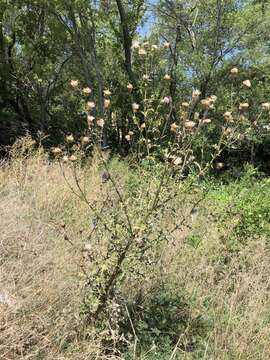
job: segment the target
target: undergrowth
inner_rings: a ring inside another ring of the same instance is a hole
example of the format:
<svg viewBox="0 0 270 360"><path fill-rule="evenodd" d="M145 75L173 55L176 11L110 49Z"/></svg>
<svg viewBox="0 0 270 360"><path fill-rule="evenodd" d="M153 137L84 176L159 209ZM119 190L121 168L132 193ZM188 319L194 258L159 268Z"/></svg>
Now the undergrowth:
<svg viewBox="0 0 270 360"><path fill-rule="evenodd" d="M142 278L133 274L122 283L121 292L116 293L114 299L120 300L120 307L111 302L110 330L99 322L94 329L85 328L81 318L81 313L84 306L83 296L85 284L81 277L81 256L88 256L85 247L93 219L87 215L87 207L68 189L57 164L49 160L43 151L34 151L22 159L21 154L2 164L0 172L1 252L0 321L1 325L0 354L3 359L178 359L266 359L270 356L269 339L270 322L269 313L269 291L270 281L268 207L270 199L269 180L252 168L247 168L241 177L227 184L225 175L215 180L198 180L192 193L187 196L178 195L173 201L174 215L166 215L160 220L163 227L170 228L186 213L189 217L186 226L176 230L173 241L163 242L160 255L149 272ZM136 199L134 194L143 193L147 182L138 176L135 169L131 170L127 162L114 158L108 164L112 174L116 174L126 194ZM86 179L85 184L93 201L102 201L102 189L107 185L102 182L99 163L77 169L80 177ZM144 171L149 171L153 183L159 176L159 169L151 170L151 164L146 163ZM207 194L190 214L190 207L203 194ZM71 169L66 168L67 179L72 181ZM182 183L187 186L191 180L188 176ZM113 338L114 330L118 334Z"/></svg>

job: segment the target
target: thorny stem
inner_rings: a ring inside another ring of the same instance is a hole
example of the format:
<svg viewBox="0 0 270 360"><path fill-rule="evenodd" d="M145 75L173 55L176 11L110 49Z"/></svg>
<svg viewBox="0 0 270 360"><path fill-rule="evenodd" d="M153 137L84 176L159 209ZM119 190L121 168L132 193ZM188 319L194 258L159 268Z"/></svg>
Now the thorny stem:
<svg viewBox="0 0 270 360"><path fill-rule="evenodd" d="M64 170L60 161L59 162L61 171L65 181L69 188L72 192L75 195L80 199L85 202L87 206L88 206L95 216L102 224L107 231L111 232L111 230L103 220L102 218L93 206L88 200L79 183L75 169L75 167L73 167L73 172L75 181L80 194L77 193L69 182L65 174Z"/></svg>
<svg viewBox="0 0 270 360"><path fill-rule="evenodd" d="M114 268L114 269L106 283L105 289L99 300L99 304L94 314L90 314L87 318L86 321L88 322L92 320L93 321L97 320L100 313L101 313L105 306L108 299L109 293L112 288L116 282L119 276L122 272L123 271L122 266L123 263L126 257L126 255L133 241L134 237L133 234L129 239L125 247L118 258L117 263Z"/></svg>
<svg viewBox="0 0 270 360"><path fill-rule="evenodd" d="M127 207L122 195L115 181L110 172L105 159L103 157L101 153L102 162L105 168L109 175L109 182L110 180L116 193L123 207L124 212L128 225L128 229L131 236L134 236L132 224L129 216Z"/></svg>

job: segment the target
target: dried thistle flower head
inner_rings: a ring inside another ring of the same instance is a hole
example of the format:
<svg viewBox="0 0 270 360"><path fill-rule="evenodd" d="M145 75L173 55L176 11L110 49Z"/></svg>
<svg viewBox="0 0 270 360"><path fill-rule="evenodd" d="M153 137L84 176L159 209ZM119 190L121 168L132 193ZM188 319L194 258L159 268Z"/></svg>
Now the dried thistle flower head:
<svg viewBox="0 0 270 360"><path fill-rule="evenodd" d="M182 164L183 161L182 158L178 157L176 157L173 162L173 164L177 166Z"/></svg>
<svg viewBox="0 0 270 360"><path fill-rule="evenodd" d="M172 123L170 126L170 128L171 132L175 132L173 133L177 132L178 128L179 130L179 127L176 123Z"/></svg>
<svg viewBox="0 0 270 360"><path fill-rule="evenodd" d="M188 130L192 130L196 125L197 124L193 121L188 121L190 120L186 121L184 124L184 127Z"/></svg>
<svg viewBox="0 0 270 360"><path fill-rule="evenodd" d="M239 71L237 67L233 67L230 71L230 74L234 76L237 76L239 73Z"/></svg>
<svg viewBox="0 0 270 360"><path fill-rule="evenodd" d="M182 102L181 105L181 107L185 109L189 108L190 104L187 102Z"/></svg>
<svg viewBox="0 0 270 360"><path fill-rule="evenodd" d="M132 108L133 112L137 112L139 110L140 106L140 105L134 102L133 104L132 102Z"/></svg>
<svg viewBox="0 0 270 360"><path fill-rule="evenodd" d="M58 147L54 147L52 150L53 155L56 155L54 156L61 154L62 152L62 150Z"/></svg>
<svg viewBox="0 0 270 360"><path fill-rule="evenodd" d="M164 42L163 46L164 46L165 49L169 49L171 45L170 42Z"/></svg>
<svg viewBox="0 0 270 360"><path fill-rule="evenodd" d="M79 84L79 81L77 80L72 80L71 79L70 84L73 88L77 88Z"/></svg>
<svg viewBox="0 0 270 360"><path fill-rule="evenodd" d="M90 142L90 138L86 136L82 137L82 138L81 142L82 140L82 144L84 144L84 145L89 143Z"/></svg>
<svg viewBox="0 0 270 360"><path fill-rule="evenodd" d="M215 103L217 99L217 96L216 95L212 95L208 98L213 102L211 103Z"/></svg>
<svg viewBox="0 0 270 360"><path fill-rule="evenodd" d="M148 81L150 77L149 76L148 74L144 74L143 76L143 80L146 81Z"/></svg>
<svg viewBox="0 0 270 360"><path fill-rule="evenodd" d="M95 108L95 102L91 101L90 101L88 102L87 103L87 109L90 110Z"/></svg>
<svg viewBox="0 0 270 360"><path fill-rule="evenodd" d="M264 111L270 111L270 103L268 102L264 103L262 103L261 106Z"/></svg>
<svg viewBox="0 0 270 360"><path fill-rule="evenodd" d="M202 99L200 103L201 103L202 108L205 110L209 109L212 103L211 99L209 98L205 99Z"/></svg>
<svg viewBox="0 0 270 360"><path fill-rule="evenodd" d="M146 128L146 124L144 123L143 123L140 125L140 129L142 129Z"/></svg>
<svg viewBox="0 0 270 360"><path fill-rule="evenodd" d="M228 111L226 111L223 115L224 118L226 122L232 122L233 120L232 112Z"/></svg>
<svg viewBox="0 0 270 360"><path fill-rule="evenodd" d="M63 156L62 161L65 163L67 163L69 160L68 156L64 155L66 156Z"/></svg>
<svg viewBox="0 0 270 360"><path fill-rule="evenodd" d="M139 48L138 54L140 55L138 56L145 56L146 54L146 50L143 48Z"/></svg>
<svg viewBox="0 0 270 360"><path fill-rule="evenodd" d="M209 124L213 121L209 118L205 118L207 119L203 119L202 122L204 124Z"/></svg>
<svg viewBox="0 0 270 360"><path fill-rule="evenodd" d="M74 138L73 135L68 135L68 137L67 135L65 139L67 143L73 143L74 142Z"/></svg>
<svg viewBox="0 0 270 360"><path fill-rule="evenodd" d="M87 118L88 125L92 125L93 121L94 121L95 117L91 115L88 115Z"/></svg>
<svg viewBox="0 0 270 360"><path fill-rule="evenodd" d="M171 76L169 74L165 74L163 79L167 81L170 81L171 80Z"/></svg>
<svg viewBox="0 0 270 360"><path fill-rule="evenodd" d="M128 133L125 137L125 138L129 143L131 141L131 137Z"/></svg>
<svg viewBox="0 0 270 360"><path fill-rule="evenodd" d="M138 41L133 41L132 45L132 49L139 49L140 45Z"/></svg>
<svg viewBox="0 0 270 360"><path fill-rule="evenodd" d="M84 87L86 88L83 88L82 92L86 95L88 95L93 91L88 87Z"/></svg>
<svg viewBox="0 0 270 360"><path fill-rule="evenodd" d="M167 96L165 96L161 101L161 103L165 104L169 104L171 101L171 97Z"/></svg>
<svg viewBox="0 0 270 360"><path fill-rule="evenodd" d="M104 108L107 109L110 107L111 101L108 99L104 99Z"/></svg>
<svg viewBox="0 0 270 360"><path fill-rule="evenodd" d="M247 103L240 103L239 105L239 109L240 111L245 110L247 110L249 108L249 104Z"/></svg>
<svg viewBox="0 0 270 360"><path fill-rule="evenodd" d="M131 92L132 92L133 88L133 86L130 82L127 86L128 91Z"/></svg>
<svg viewBox="0 0 270 360"><path fill-rule="evenodd" d="M72 163L73 162L77 161L77 156L73 155L71 155L69 159Z"/></svg>
<svg viewBox="0 0 270 360"><path fill-rule="evenodd" d="M104 91L104 95L107 96L111 96L112 93L111 92L109 89L105 89Z"/></svg>
<svg viewBox="0 0 270 360"><path fill-rule="evenodd" d="M131 137L132 135L133 137L134 133L133 131L129 131L128 133Z"/></svg>
<svg viewBox="0 0 270 360"><path fill-rule="evenodd" d="M101 118L97 120L97 125L102 128L103 128L105 123L103 118Z"/></svg>
<svg viewBox="0 0 270 360"><path fill-rule="evenodd" d="M145 42L141 45L146 49L148 49L150 47L150 43L149 42Z"/></svg>
<svg viewBox="0 0 270 360"><path fill-rule="evenodd" d="M219 171L220 170L224 167L224 163L220 162L219 161L216 165L216 167Z"/></svg>
<svg viewBox="0 0 270 360"><path fill-rule="evenodd" d="M224 129L224 133L227 137L228 136L232 133L232 128L230 127L228 127Z"/></svg>
<svg viewBox="0 0 270 360"><path fill-rule="evenodd" d="M195 89L192 93L192 99L194 100L198 99L201 94L201 91L197 89Z"/></svg>
<svg viewBox="0 0 270 360"><path fill-rule="evenodd" d="M252 84L251 86L251 81L247 79L248 80L243 81L242 83L245 87L250 88L251 88Z"/></svg>

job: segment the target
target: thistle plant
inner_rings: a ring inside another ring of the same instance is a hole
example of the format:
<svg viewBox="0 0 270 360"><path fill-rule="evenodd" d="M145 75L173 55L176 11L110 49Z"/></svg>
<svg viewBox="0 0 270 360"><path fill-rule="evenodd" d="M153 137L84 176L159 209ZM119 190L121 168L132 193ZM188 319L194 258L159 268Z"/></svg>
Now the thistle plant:
<svg viewBox="0 0 270 360"><path fill-rule="evenodd" d="M222 115L215 110L218 99L214 94L202 99L200 90L194 89L189 98L176 103L170 96L168 87L172 77L165 73L163 77L164 88L161 93L156 94L151 84L153 54L148 52L158 51L155 46L133 46L141 66L139 88L141 103L137 103L133 97L135 84L126 84L129 95L130 118L125 138L129 145L130 153L127 161L134 171L134 178L122 178L111 165L108 150L101 147L104 129L109 129L114 126L115 114L111 107L114 94L108 89L104 91L104 107L103 118L96 114L94 100L86 100L88 131L78 140L72 135L67 135L65 149L56 148L52 150L59 162L64 176L68 166L72 169L74 180L73 184L67 183L71 190L87 205L91 225L83 245L80 275L83 283L82 317L85 325L98 324L116 340L121 338L120 324L127 303L126 284L136 284L135 294L140 292L140 282L150 281L155 275L155 269L162 256L162 248L169 242L174 243L174 232L190 226L190 216L203 200L206 194L203 190L200 196L194 196L187 211L179 208L175 201L181 193L183 204L200 180L215 168L220 172L224 166L220 159L223 150L241 141L252 125L246 114L250 109L249 102L233 103ZM79 178L77 169L94 158L93 153L97 159L103 174L99 184L100 200L95 202L90 201L83 185L83 179ZM210 136L209 127L216 135L216 141L211 147L210 155L204 157L204 149L202 146L200 157L194 152L194 143L202 136ZM264 114L269 117L269 103L264 103L256 121ZM169 229L166 225L165 218L169 216L174 219ZM93 96L92 89L83 88L81 93ZM79 83L74 79L70 85L78 91ZM246 80L243 84L249 92L252 84ZM238 76L238 69L234 68L231 72L232 76ZM151 171L147 168L146 163L151 164ZM193 174L186 181L187 174ZM165 50L169 47L166 43Z"/></svg>

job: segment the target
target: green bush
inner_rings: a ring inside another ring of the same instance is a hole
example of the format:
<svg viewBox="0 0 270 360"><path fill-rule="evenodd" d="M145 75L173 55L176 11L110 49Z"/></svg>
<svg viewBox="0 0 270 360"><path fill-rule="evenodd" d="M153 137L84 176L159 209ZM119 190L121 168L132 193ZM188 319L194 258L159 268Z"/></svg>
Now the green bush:
<svg viewBox="0 0 270 360"><path fill-rule="evenodd" d="M230 235L231 238L240 242L244 242L255 237L265 236L269 236L270 232L270 187L269 189L270 179L264 178L260 178L262 174L252 167L246 167L244 175L239 179L228 184L222 184L220 181L214 185L214 190L210 192L210 198L215 201L218 207L217 212L221 213L220 208L224 212L220 220L221 224L228 221L233 222L232 231Z"/></svg>

